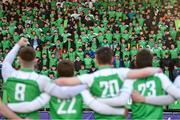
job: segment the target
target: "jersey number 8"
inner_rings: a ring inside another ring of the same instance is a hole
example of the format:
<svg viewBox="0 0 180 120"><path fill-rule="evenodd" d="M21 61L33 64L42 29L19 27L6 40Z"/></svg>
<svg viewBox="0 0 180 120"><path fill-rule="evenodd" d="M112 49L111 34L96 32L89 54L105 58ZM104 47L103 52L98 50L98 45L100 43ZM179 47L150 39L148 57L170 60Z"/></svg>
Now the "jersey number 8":
<svg viewBox="0 0 180 120"><path fill-rule="evenodd" d="M16 83L15 92L15 100L22 101L26 100L25 99L25 91L26 85L19 83L17 85Z"/></svg>

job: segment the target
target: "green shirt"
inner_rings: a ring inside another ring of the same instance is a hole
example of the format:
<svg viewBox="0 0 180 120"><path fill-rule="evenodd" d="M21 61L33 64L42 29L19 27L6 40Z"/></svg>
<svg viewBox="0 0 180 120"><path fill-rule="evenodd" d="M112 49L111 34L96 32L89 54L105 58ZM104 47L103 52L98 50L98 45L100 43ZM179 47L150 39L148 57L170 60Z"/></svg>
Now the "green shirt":
<svg viewBox="0 0 180 120"><path fill-rule="evenodd" d="M74 62L72 61L74 61L76 56L75 52L70 52L68 53L70 61Z"/></svg>
<svg viewBox="0 0 180 120"><path fill-rule="evenodd" d="M151 95L155 96L159 96L164 94L163 84L161 79L160 75L153 75L155 76L151 76L144 78L139 79L134 82L133 86L134 90L136 90L140 92L143 96L151 96ZM135 120L143 119L150 120L158 120L163 119L163 108L162 106L158 106L142 103L138 103L134 102L132 105L132 119Z"/></svg>
<svg viewBox="0 0 180 120"><path fill-rule="evenodd" d="M58 99L55 97L51 97L50 104L50 113L51 119L59 119L63 120L64 118L64 120L71 119L82 119L83 108L83 104L81 95L78 95L70 99Z"/></svg>
<svg viewBox="0 0 180 120"><path fill-rule="evenodd" d="M154 62L152 63L153 67L160 67L160 61L161 60L157 59L152 61Z"/></svg>
<svg viewBox="0 0 180 120"><path fill-rule="evenodd" d="M171 58L173 59L178 57L178 49L176 48L171 50L170 49Z"/></svg>
<svg viewBox="0 0 180 120"><path fill-rule="evenodd" d="M113 43L112 42L113 34L111 33L107 33L106 32L105 37L108 41L109 44Z"/></svg>
<svg viewBox="0 0 180 120"><path fill-rule="evenodd" d="M104 98L110 98L116 96L119 92L120 88L122 87L124 79L128 76L126 76L129 70L130 69L121 68L117 68L112 70L109 66L105 66L99 70L95 72L90 75L84 75L78 76L78 80L79 78L83 83L88 84L90 92L92 93L92 95L97 97ZM124 116L118 115L105 115L97 113L95 113L95 119L112 120L112 119L115 120L125 119Z"/></svg>
<svg viewBox="0 0 180 120"><path fill-rule="evenodd" d="M7 79L4 84L4 90L7 94L7 102L12 103L29 102L33 100L40 95L40 89L39 85L41 86L42 83L40 81L38 82L36 81L41 79L42 78L38 77L39 75L34 72L30 70L24 69L21 70L17 72L16 71L12 73L11 74ZM33 111L35 112L25 113L18 113L19 116L23 118L38 119L39 119L39 112L37 111ZM22 78L21 75L22 77L25 73L27 77ZM44 76L43 80L46 80ZM37 79L38 78L40 79Z"/></svg>
<svg viewBox="0 0 180 120"><path fill-rule="evenodd" d="M84 57L84 52L77 51L76 54L81 58L79 59L83 61Z"/></svg>
<svg viewBox="0 0 180 120"><path fill-rule="evenodd" d="M86 58L84 59L85 67L86 69L90 69L92 67L93 59L89 57L90 58Z"/></svg>
<svg viewBox="0 0 180 120"><path fill-rule="evenodd" d="M56 66L58 61L57 58L50 58L49 63L49 67L52 67L54 64Z"/></svg>

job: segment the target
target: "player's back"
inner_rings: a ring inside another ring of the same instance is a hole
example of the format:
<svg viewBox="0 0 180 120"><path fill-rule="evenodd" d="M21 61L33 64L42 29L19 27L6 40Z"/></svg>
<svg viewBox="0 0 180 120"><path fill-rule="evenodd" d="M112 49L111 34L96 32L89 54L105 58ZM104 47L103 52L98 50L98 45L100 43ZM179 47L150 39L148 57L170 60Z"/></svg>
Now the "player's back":
<svg viewBox="0 0 180 120"><path fill-rule="evenodd" d="M143 96L159 96L164 94L165 92L163 88L162 77L162 73L158 74L155 74L155 75L144 78L137 79L134 83L133 86L134 90L136 90L140 92ZM134 102L131 107L132 109L132 119L136 120L141 119L152 120L158 120L163 119L163 106L159 106L153 105L142 103L136 103Z"/></svg>
<svg viewBox="0 0 180 120"><path fill-rule="evenodd" d="M41 76L34 72L30 70L24 69L20 70L19 70L12 73L9 78L5 81L4 86L4 90L7 94L7 102L10 103L17 103L27 101L31 101L36 98L36 97L40 95L40 90L39 85L37 81ZM21 117L26 118L39 119L39 115L38 111L37 111L26 114L19 114Z"/></svg>
<svg viewBox="0 0 180 120"><path fill-rule="evenodd" d="M92 74L94 79L90 86L90 91L94 96L102 98L111 98L115 96L119 93L119 91L123 84L124 78L123 73L121 77L119 73L120 71L119 69L105 68L100 70ZM115 120L121 119L125 119L125 117L124 116L108 115L104 115L97 113L95 113L95 118L98 119L117 119ZM125 71L124 75L127 73L126 69L124 69ZM122 70L121 72L123 72Z"/></svg>
<svg viewBox="0 0 180 120"><path fill-rule="evenodd" d="M50 113L51 119L59 119L64 120L71 119L75 120L73 119L78 119L78 120L82 119L83 108L83 104L82 97L80 94L72 98L68 99L59 99L55 97L51 97L50 104Z"/></svg>

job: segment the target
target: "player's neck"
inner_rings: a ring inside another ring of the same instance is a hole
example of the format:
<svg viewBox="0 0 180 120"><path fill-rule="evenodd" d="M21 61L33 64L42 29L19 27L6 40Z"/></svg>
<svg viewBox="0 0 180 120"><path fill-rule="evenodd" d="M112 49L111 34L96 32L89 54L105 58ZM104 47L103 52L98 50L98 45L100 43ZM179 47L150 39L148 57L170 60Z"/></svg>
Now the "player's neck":
<svg viewBox="0 0 180 120"><path fill-rule="evenodd" d="M99 64L98 67L99 65L99 69L110 68L113 66L109 64Z"/></svg>
<svg viewBox="0 0 180 120"><path fill-rule="evenodd" d="M21 69L25 69L34 70L34 66L30 65L23 65L22 63L21 68Z"/></svg>

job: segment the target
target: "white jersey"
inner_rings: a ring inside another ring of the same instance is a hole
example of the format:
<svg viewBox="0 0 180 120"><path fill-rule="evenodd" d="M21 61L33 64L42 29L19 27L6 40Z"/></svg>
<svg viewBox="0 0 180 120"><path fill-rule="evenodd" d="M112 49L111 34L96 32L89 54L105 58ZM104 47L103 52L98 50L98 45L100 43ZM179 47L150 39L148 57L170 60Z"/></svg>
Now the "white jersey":
<svg viewBox="0 0 180 120"><path fill-rule="evenodd" d="M114 79L112 75L117 75L118 77L121 81L125 81L126 78L127 80L127 75L130 69L126 68L109 68L105 69L102 69L95 72L91 74L87 74L79 76L78 75L78 79L84 84L87 84L90 88L94 82L96 82L95 80L97 79L95 78L101 77L105 77L103 78L109 77L110 80Z"/></svg>
<svg viewBox="0 0 180 120"><path fill-rule="evenodd" d="M174 85L178 87L179 89L180 87L180 74L179 77L178 75L174 81Z"/></svg>

